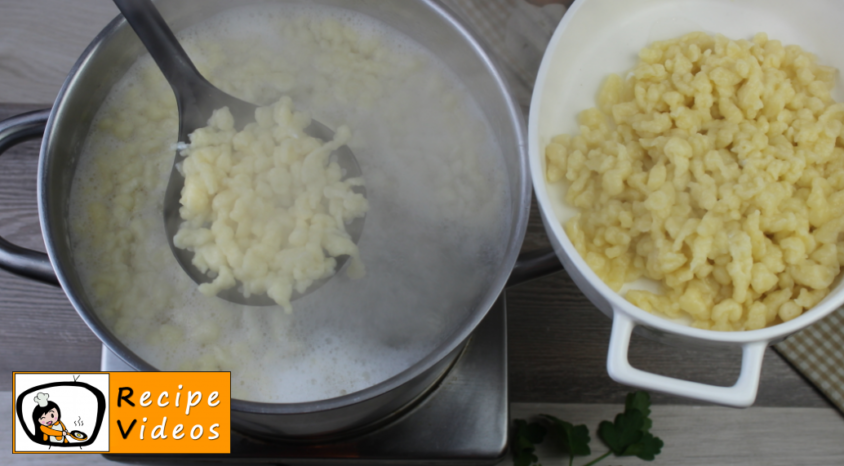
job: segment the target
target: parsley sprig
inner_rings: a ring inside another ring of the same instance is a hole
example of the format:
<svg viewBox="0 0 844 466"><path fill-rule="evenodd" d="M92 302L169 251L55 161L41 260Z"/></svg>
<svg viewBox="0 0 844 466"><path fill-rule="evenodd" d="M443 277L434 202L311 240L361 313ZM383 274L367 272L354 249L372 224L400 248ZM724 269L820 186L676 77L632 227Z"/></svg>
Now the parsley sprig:
<svg viewBox="0 0 844 466"><path fill-rule="evenodd" d="M644 460L652 461L661 451L663 441L651 433L652 421L650 417L650 395L644 391L637 391L627 395L624 412L617 415L614 422L602 421L598 428L598 435L610 450L582 466L591 466L613 454L617 456L636 456ZM584 425L574 425L553 416L542 414L536 421L529 423L524 420L515 420L511 448L515 466L525 466L540 465L539 460L535 453L536 445L542 443L547 437L554 449L569 456L569 466L573 465L574 456L585 456L591 454L589 429Z"/></svg>
<svg viewBox="0 0 844 466"><path fill-rule="evenodd" d="M528 424L525 420L517 419L515 423L511 446L514 462L514 466L530 466L538 463L538 458L534 453L536 444L542 443L547 432L546 428L542 425L536 422Z"/></svg>

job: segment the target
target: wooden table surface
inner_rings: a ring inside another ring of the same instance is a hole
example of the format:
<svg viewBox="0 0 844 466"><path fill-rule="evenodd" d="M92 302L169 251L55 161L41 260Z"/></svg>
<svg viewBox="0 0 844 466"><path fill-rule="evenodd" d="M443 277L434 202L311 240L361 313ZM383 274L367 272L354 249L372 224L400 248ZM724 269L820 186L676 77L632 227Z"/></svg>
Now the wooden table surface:
<svg viewBox="0 0 844 466"><path fill-rule="evenodd" d="M667 395L653 394L655 419L653 431L664 439L667 445L656 464L844 464L844 418L806 381L770 348L766 354L756 406L746 410L731 410ZM572 414L576 424L616 412L629 388L613 382L607 375L605 365L611 321L590 304L564 271L508 290L509 381L514 417L544 412ZM49 107L70 67L91 39L118 13L109 0L0 0L0 119L33 109ZM0 270L0 387L0 392L10 396L12 371L98 371L102 345L74 311L61 289L20 278ZM36 191L36 169L39 141L33 141L13 148L0 158L0 236L22 246L44 251L37 218ZM739 372L740 352L710 353L672 347L634 336L630 354L632 365L651 372L718 385L732 385ZM549 243L534 205L523 250L545 247ZM12 457L5 449L0 463L22 464L44 459L33 455ZM69 457L50 457L52 464L86 464L100 457ZM10 425L1 425L0 439L8 443ZM638 460L620 462L616 459L605 464L638 464ZM0 418L10 419L5 410Z"/></svg>

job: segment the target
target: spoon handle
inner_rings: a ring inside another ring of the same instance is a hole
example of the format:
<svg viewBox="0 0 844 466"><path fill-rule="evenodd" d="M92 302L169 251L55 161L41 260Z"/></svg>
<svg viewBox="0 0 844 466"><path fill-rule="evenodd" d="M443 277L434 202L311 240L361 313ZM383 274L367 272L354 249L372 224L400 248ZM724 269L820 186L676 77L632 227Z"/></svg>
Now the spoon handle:
<svg viewBox="0 0 844 466"><path fill-rule="evenodd" d="M190 88L198 82L206 81L197 70L185 51L151 0L112 0L116 5L151 55L178 97L180 97L180 91Z"/></svg>

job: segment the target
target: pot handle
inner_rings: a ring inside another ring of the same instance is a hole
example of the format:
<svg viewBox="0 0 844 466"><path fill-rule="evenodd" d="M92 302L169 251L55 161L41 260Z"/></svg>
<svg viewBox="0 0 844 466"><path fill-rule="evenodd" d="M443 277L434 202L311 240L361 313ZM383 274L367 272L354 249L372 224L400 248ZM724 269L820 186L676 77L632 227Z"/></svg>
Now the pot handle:
<svg viewBox="0 0 844 466"><path fill-rule="evenodd" d="M19 275L48 284L59 285L56 275L47 254L17 246L0 237L0 268ZM17 144L33 139L42 138L51 109L42 109L21 114L0 122L0 154Z"/></svg>
<svg viewBox="0 0 844 466"><path fill-rule="evenodd" d="M520 253L509 278L505 287L513 286L560 271L563 267L556 254L552 248L543 248L535 250Z"/></svg>
<svg viewBox="0 0 844 466"><path fill-rule="evenodd" d="M632 367L628 360L628 351L632 332L637 323L624 312L614 309L613 322L607 361L607 371L612 379L623 384L684 397L735 407L749 407L755 400L758 388L764 354L768 345L766 341L746 343L742 345L742 365L740 374L735 384L729 388L688 381L650 373Z"/></svg>

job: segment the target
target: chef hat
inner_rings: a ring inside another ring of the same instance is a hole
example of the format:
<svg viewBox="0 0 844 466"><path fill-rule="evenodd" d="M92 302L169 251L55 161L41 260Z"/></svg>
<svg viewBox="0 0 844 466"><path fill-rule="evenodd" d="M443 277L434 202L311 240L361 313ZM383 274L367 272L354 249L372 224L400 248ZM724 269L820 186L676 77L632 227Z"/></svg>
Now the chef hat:
<svg viewBox="0 0 844 466"><path fill-rule="evenodd" d="M37 404L42 408L47 406L48 402L49 395L47 393L39 392L35 397L34 399Z"/></svg>

